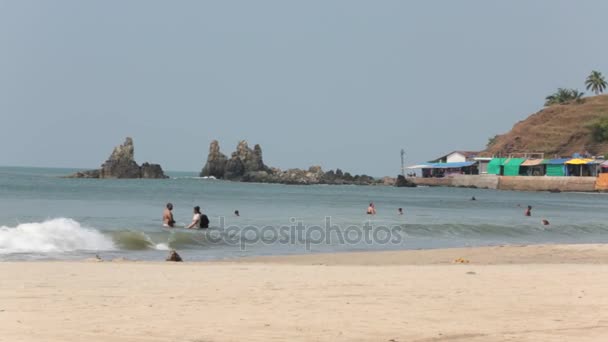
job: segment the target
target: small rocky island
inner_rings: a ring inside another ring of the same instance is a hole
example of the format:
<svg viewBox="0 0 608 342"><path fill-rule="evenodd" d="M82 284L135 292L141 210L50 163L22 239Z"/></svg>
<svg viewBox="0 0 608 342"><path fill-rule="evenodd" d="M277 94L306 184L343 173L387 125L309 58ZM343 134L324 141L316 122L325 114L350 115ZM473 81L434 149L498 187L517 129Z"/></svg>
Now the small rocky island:
<svg viewBox="0 0 608 342"><path fill-rule="evenodd" d="M134 146L132 138L127 137L122 145L115 147L112 154L106 162L102 164L100 169L84 171L78 172L66 178L90 178L113 179L131 179L144 178L159 179L168 178L164 173L161 166L157 164L144 163L140 166L134 161Z"/></svg>
<svg viewBox="0 0 608 342"><path fill-rule="evenodd" d="M246 141L239 141L236 150L229 158L221 152L218 140L213 140L210 145L207 161L200 174L201 177L211 177L234 181L267 183L298 184L304 185L321 184L389 185L394 185L395 179L388 177L378 180L366 175L352 175L339 169L324 172L320 166L312 166L308 170L294 169L283 170L265 165L263 161L261 147L256 144L252 150Z"/></svg>

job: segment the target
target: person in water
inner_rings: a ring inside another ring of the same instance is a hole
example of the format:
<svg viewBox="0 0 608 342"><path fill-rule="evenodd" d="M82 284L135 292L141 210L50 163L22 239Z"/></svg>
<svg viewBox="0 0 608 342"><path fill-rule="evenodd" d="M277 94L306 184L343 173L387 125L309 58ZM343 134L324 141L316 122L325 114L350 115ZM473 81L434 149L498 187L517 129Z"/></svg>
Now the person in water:
<svg viewBox="0 0 608 342"><path fill-rule="evenodd" d="M240 215L239 210L235 210L234 213L235 216L239 217Z"/></svg>
<svg viewBox="0 0 608 342"><path fill-rule="evenodd" d="M173 207L172 203L167 203L165 209L163 213L163 226L173 228L175 225L175 221L172 213Z"/></svg>
<svg viewBox="0 0 608 342"><path fill-rule="evenodd" d="M201 217L202 215L200 211L200 207L199 206L195 206L193 209L194 214L193 216L192 223L185 228L189 229L196 228L200 228L201 224Z"/></svg>
<svg viewBox="0 0 608 342"><path fill-rule="evenodd" d="M476 201L476 199L474 195L471 199L471 201Z"/></svg>
<svg viewBox="0 0 608 342"><path fill-rule="evenodd" d="M528 205L528 206L525 212L525 216L530 217L531 215L532 206Z"/></svg>
<svg viewBox="0 0 608 342"><path fill-rule="evenodd" d="M398 208L398 213L399 215L403 215L403 208Z"/></svg>
<svg viewBox="0 0 608 342"><path fill-rule="evenodd" d="M542 222L542 224L546 226L550 225L549 221L547 219L543 219Z"/></svg>
<svg viewBox="0 0 608 342"><path fill-rule="evenodd" d="M209 225L210 221L208 217L208 216L201 212L201 215L199 227L202 228L209 228Z"/></svg>
<svg viewBox="0 0 608 342"><path fill-rule="evenodd" d="M192 223L188 226L186 227L187 229L208 228L209 226L209 222L210 222L207 216L208 215L203 214L201 211L199 206L195 206L193 209L194 214Z"/></svg>
<svg viewBox="0 0 608 342"><path fill-rule="evenodd" d="M375 215L376 213L375 205L371 202L368 207L367 210L367 214L370 215Z"/></svg>

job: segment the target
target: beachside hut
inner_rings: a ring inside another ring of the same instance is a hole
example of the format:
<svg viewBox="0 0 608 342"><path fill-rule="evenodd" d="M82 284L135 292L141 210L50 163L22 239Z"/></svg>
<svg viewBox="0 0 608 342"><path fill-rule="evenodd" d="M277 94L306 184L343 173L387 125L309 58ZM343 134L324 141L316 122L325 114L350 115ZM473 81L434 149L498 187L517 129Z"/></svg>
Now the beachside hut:
<svg viewBox="0 0 608 342"><path fill-rule="evenodd" d="M502 173L502 166L504 162L505 162L507 158L494 158L488 163L487 168L487 172L488 174L501 175Z"/></svg>
<svg viewBox="0 0 608 342"><path fill-rule="evenodd" d="M503 171L501 175L508 176L518 176L520 171L520 167L521 165L525 160L524 158L507 158L509 159L505 160L502 166Z"/></svg>
<svg viewBox="0 0 608 342"><path fill-rule="evenodd" d="M569 160L571 159L568 158L559 158L555 159L548 159L543 162L545 164L546 168L546 175L549 176L565 176L566 174L566 170L565 163Z"/></svg>
<svg viewBox="0 0 608 342"><path fill-rule="evenodd" d="M596 160L592 159L584 158L575 158L567 161L566 163L568 175L573 176L596 176L598 169L597 165L600 164Z"/></svg>
<svg viewBox="0 0 608 342"><path fill-rule="evenodd" d="M450 162L448 163L432 163L420 164L408 167L408 169L421 169L422 177L428 178L431 177L443 177L458 174L478 174L476 162Z"/></svg>
<svg viewBox="0 0 608 342"><path fill-rule="evenodd" d="M476 157L472 159L478 163L478 166L479 174L488 174L488 166L490 162L493 158L491 157Z"/></svg>
<svg viewBox="0 0 608 342"><path fill-rule="evenodd" d="M543 159L526 159L520 166L520 174L530 176L541 176L546 174L546 166Z"/></svg>
<svg viewBox="0 0 608 342"><path fill-rule="evenodd" d="M608 173L608 161L604 161L604 162L600 164L602 174L603 173Z"/></svg>

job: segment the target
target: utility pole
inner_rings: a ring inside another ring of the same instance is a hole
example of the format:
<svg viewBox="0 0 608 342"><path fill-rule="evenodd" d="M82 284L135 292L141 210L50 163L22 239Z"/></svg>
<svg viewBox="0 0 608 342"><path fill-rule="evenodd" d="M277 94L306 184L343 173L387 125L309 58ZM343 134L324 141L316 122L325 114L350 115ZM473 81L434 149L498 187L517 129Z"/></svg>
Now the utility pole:
<svg viewBox="0 0 608 342"><path fill-rule="evenodd" d="M405 153L404 149L401 149L401 172L403 177L405 177L405 172L404 161Z"/></svg>

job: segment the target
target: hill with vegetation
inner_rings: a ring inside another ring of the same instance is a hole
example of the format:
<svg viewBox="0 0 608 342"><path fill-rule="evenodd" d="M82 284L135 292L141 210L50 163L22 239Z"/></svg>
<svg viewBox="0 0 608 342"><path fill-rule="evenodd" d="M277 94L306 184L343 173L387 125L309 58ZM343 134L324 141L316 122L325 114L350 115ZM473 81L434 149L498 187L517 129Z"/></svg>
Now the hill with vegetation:
<svg viewBox="0 0 608 342"><path fill-rule="evenodd" d="M540 152L545 153L546 159L558 156L568 157L575 153L603 156L608 154L608 95L602 95L583 98L576 93L569 94L567 90L562 89L547 98L546 108L515 124L510 132L490 138L484 154L505 156L515 153L527 153ZM560 92L571 97L560 101Z"/></svg>

